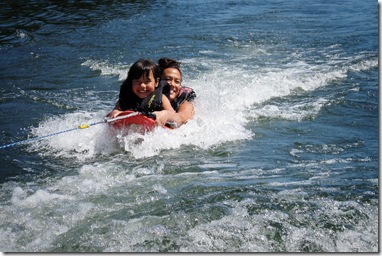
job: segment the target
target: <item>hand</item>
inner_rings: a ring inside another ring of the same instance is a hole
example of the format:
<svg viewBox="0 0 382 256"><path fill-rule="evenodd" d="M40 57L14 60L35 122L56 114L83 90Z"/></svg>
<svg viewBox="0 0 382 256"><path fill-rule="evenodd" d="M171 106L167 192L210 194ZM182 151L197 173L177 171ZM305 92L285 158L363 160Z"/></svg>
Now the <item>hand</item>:
<svg viewBox="0 0 382 256"><path fill-rule="evenodd" d="M164 110L160 111L156 111L152 113L156 115L156 120L155 118L156 125L160 126L164 126L166 123L168 119L168 115L169 115L167 110Z"/></svg>
<svg viewBox="0 0 382 256"><path fill-rule="evenodd" d="M111 112L106 115L106 117L110 118L114 118L118 116L118 114L119 114L123 111L121 111L117 109L113 109Z"/></svg>

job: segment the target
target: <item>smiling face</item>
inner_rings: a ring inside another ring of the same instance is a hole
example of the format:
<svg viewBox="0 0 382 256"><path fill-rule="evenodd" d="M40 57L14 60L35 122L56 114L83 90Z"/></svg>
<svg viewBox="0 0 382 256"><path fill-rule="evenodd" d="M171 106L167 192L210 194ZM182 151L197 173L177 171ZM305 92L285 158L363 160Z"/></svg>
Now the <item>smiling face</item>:
<svg viewBox="0 0 382 256"><path fill-rule="evenodd" d="M153 93L158 84L159 81L154 79L153 73L151 70L148 77L145 73L138 79L133 79L132 82L132 89L135 94L140 98L143 99L147 97L152 93Z"/></svg>
<svg viewBox="0 0 382 256"><path fill-rule="evenodd" d="M167 81L170 85L171 89L170 90L170 101L172 101L178 96L180 91L182 78L180 73L178 69L174 68L168 68L164 69L162 74L161 79Z"/></svg>

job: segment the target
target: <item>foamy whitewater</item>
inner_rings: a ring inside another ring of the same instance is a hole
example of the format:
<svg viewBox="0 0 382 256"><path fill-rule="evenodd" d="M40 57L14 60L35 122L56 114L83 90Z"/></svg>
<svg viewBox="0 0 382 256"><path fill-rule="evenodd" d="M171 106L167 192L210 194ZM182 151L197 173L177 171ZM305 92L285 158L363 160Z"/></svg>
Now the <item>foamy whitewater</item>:
<svg viewBox="0 0 382 256"><path fill-rule="evenodd" d="M215 67L219 72L206 70L194 79L188 80L184 85L193 87L198 93L196 104L196 117L186 125L175 130L156 129L153 133L143 135L138 133L127 136L115 136L115 132L105 124L86 130L64 134L35 144L37 151L46 146L61 156L77 157L79 159L97 156L99 154L111 154L121 149L129 153L135 158L152 157L170 149L178 149L184 146L195 146L204 150L223 143L251 139L255 133L247 128L247 122L261 118L277 118L300 121L309 118L315 118L322 108L330 104L335 99L321 97L309 102L289 102L282 104L263 104L271 99L292 95L296 90L311 91L327 86L332 82L346 79L348 72L353 70L362 71L378 67L377 59L364 61L361 57L357 56L338 67L331 67L330 64L317 66L301 62L294 64L289 63L279 70L257 69L251 70L245 65L233 68L223 63L216 63ZM74 113L49 119L41 123L34 133L36 137L56 132L58 126L62 130L69 129L81 124L90 124L104 119L107 112L103 111L94 112ZM88 60L81 65L88 66L93 70L100 71L101 76L116 76L120 82L126 79L126 69L133 64L112 66L102 61ZM179 60L191 70L199 68L193 65L203 65L203 60L189 59ZM220 70L231 70L225 73ZM135 143L139 137L140 143Z"/></svg>
<svg viewBox="0 0 382 256"><path fill-rule="evenodd" d="M0 41L1 67L1 146L32 138L40 139L0 149L1 172L0 195L0 251L8 252L312 252L378 252L378 52L377 9L371 1L334 3L288 1L284 2L241 1L154 1L99 3L47 3L42 1L20 4L4 3L10 8L0 8L3 19ZM139 58L150 58L156 61L161 57L171 57L180 61L184 76L182 85L192 87L196 91L195 117L180 128L171 130L158 127L152 132L144 134L133 132L127 135L102 122L117 100L120 86L126 77L129 67ZM85 129L73 129L83 124L95 124Z"/></svg>

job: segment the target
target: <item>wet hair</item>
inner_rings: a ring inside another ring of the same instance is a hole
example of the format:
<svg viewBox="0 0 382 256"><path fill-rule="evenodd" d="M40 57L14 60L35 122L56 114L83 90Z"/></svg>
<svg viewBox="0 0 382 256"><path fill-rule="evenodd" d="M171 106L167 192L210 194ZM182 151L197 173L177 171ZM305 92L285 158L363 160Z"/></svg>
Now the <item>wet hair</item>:
<svg viewBox="0 0 382 256"><path fill-rule="evenodd" d="M150 71L152 71L154 79L160 78L160 71L157 65L152 61L148 59L140 59L134 63L129 69L127 78L124 83L126 83L132 85L132 80L137 79L139 79L142 75L146 75L148 77L150 73Z"/></svg>
<svg viewBox="0 0 382 256"><path fill-rule="evenodd" d="M180 67L181 62L179 62L175 60L168 58L161 58L158 60L158 64L160 69L160 73L163 74L164 70L168 68L174 68L178 70L182 78L183 76Z"/></svg>
<svg viewBox="0 0 382 256"><path fill-rule="evenodd" d="M140 101L140 98L133 92L132 87L132 80L138 79L144 75L148 78L151 70L156 81L160 76L161 72L157 64L152 61L148 59L139 59L131 66L128 72L128 76L121 86L120 91L119 97L120 107L124 110L136 107L130 104Z"/></svg>

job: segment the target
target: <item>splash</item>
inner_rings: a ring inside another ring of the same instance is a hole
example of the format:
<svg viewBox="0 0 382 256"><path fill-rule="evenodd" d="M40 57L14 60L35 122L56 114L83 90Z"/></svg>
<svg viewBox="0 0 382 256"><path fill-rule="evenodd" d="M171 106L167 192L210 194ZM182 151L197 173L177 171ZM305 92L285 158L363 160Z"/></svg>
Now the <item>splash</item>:
<svg viewBox="0 0 382 256"><path fill-rule="evenodd" d="M130 66L128 65L121 64L117 65L113 65L106 61L86 60L86 61L82 63L82 66L87 66L91 68L89 69L96 71L100 71L101 75L104 76L113 76L117 75L119 78L119 80L123 80L126 79L127 75L127 70L128 70Z"/></svg>
<svg viewBox="0 0 382 256"><path fill-rule="evenodd" d="M346 79L348 72L368 70L377 67L378 63L374 57L362 56L356 56L343 61L341 65L333 58L325 64L309 64L305 61L299 60L290 62L276 69L272 67L249 67L245 64L232 65L207 59L190 59L180 60L184 63L185 75L191 69L194 73L193 77L186 77L184 85L192 87L197 93L195 104L196 113L194 118L185 125L175 130L156 129L151 133L146 134L132 133L127 136L111 134L107 127L101 125L87 130L61 135L33 145L35 150L45 148L48 154L54 153L57 157L76 157L80 159L92 158L104 154L112 154L120 151L129 153L134 158L152 157L168 150L176 150L182 147L187 146L204 149L208 149L225 143L251 139L254 134L248 127L248 122L263 117L277 118L299 121L308 118L314 118L324 106L332 103L330 96L276 103L272 99L301 94L327 86L336 81ZM49 119L40 123L39 127L33 129L33 134L38 136L56 131L57 127L64 129L79 123L96 121L102 119L106 113L100 111L95 113L89 112L77 112ZM82 65L88 66L92 69L101 71L102 76L118 76L119 80L124 79L128 65L122 64L113 65L105 61L87 60Z"/></svg>

